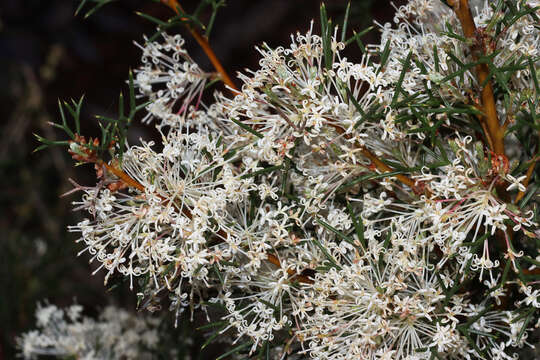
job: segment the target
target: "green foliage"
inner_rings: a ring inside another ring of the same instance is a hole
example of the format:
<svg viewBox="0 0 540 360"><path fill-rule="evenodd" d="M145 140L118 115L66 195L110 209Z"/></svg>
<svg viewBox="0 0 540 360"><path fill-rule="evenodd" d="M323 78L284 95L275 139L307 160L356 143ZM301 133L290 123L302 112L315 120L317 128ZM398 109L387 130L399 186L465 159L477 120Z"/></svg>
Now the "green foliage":
<svg viewBox="0 0 540 360"><path fill-rule="evenodd" d="M118 103L118 114L116 118L101 116L95 116L99 121L99 127L101 131L97 144L92 141L81 142L79 136L81 136L81 112L84 96L79 99L79 101L71 100L71 104L65 101L59 103L59 110L61 119L61 123L51 123L52 126L61 130L68 136L68 140L51 140L47 139L35 133L36 139L43 144L39 146L33 151L38 151L55 145L66 146L74 153L83 157L88 156L87 151L95 152L100 159L109 151L112 156L117 150L120 160L125 149L127 133L129 127L137 113L148 105L151 102L147 102L137 105L135 95L134 81L132 72L130 70L128 83L129 87L129 99L128 103L129 109L126 113L123 93L120 93ZM75 128L72 128L68 123L65 110L71 115Z"/></svg>
<svg viewBox="0 0 540 360"><path fill-rule="evenodd" d="M92 15L102 7L107 4L111 3L118 0L80 0L79 6L77 8L75 12L75 16L77 16L83 9L87 4L89 5L89 9L87 9L84 15L85 19Z"/></svg>

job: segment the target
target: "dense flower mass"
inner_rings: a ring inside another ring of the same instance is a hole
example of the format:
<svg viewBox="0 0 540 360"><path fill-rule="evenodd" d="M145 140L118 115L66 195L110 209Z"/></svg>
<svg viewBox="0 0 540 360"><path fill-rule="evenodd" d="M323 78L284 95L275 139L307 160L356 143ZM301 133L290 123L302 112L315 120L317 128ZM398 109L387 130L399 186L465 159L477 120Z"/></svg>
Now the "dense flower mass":
<svg viewBox="0 0 540 360"><path fill-rule="evenodd" d="M39 306L36 312L36 321L37 329L25 333L18 339L22 352L22 356L26 359L36 359L41 356L52 356L63 359L72 358L89 360L138 359L153 359L152 352L159 346L158 319L146 316L136 317L124 310L111 306L104 309L97 320L82 315L83 308L79 305L73 305L65 309L58 308L54 305Z"/></svg>
<svg viewBox="0 0 540 360"><path fill-rule="evenodd" d="M289 47L259 46L261 68L238 75L243 86L231 96L217 92L210 106L200 101L207 81L215 75L203 72L183 48L183 38L164 34L162 42L147 41L141 45L143 63L133 82L141 98L148 100L146 120L153 119L163 138L159 146L149 142L127 147L121 158L110 162L96 187L82 189L85 195L75 205L90 216L69 230L79 233L86 252L110 275L117 273L128 277L145 304L156 304L166 292L171 310L178 316L186 309L208 311L209 306L220 305L223 312L216 326L218 334L227 333L250 354L264 350L280 359L287 354L319 359L513 359L519 347L529 346L528 335L537 322L540 307L538 229L534 167L539 142L533 133L539 128L540 2L535 0L476 2L466 9L467 1L412 0L395 10L394 24L379 25L382 43L366 46L359 58L348 58L343 51L356 41L340 39L339 29L323 25L321 36L313 30L293 36ZM25 342L25 354L34 348Z"/></svg>

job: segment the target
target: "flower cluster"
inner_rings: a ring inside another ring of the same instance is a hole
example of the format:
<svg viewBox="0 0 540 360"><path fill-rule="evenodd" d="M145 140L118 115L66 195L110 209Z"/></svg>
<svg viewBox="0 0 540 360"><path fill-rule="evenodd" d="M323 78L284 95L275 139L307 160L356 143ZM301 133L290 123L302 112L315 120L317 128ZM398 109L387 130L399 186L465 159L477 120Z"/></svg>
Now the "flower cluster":
<svg viewBox="0 0 540 360"><path fill-rule="evenodd" d="M142 50L142 60L143 66L135 71L136 77L134 83L139 92L139 98L149 99L147 107L148 114L144 117L143 122L150 122L152 118L159 119L159 126L174 126L186 122L186 117L197 111L205 84L212 75L202 71L199 67L189 56L184 48L184 40L180 35L172 36L163 33L164 43L150 42L146 37L144 46L137 44Z"/></svg>
<svg viewBox="0 0 540 360"><path fill-rule="evenodd" d="M187 308L205 310L219 304L224 312L216 326L218 335L235 330L232 342L247 341L240 348L253 352L273 347L318 359L512 359L517 348L523 346L539 315L537 217L532 182L538 141L524 140L532 129L537 129L540 94L538 73L540 41L538 0L478 3L469 9L466 1L448 1L451 7L437 0L411 0L396 11L395 24L380 25L381 44L368 45L360 59L350 60L343 53L349 41L339 40L338 28L324 27L322 34L296 34L289 47L259 46L260 69L238 75L243 85L230 96L217 92L211 105L203 105L200 97L211 74L203 72L184 51L182 37L163 35L163 43L146 41L143 48L143 66L137 70L134 85L148 102L145 120L154 119L163 137L159 146L149 142L127 147L122 157L109 162L96 187L86 188L77 208L87 210L90 216L69 230L80 234L85 251L107 271L106 279L116 273L126 276L145 304L156 304L166 292L170 309L178 316ZM112 186L122 180L126 189Z"/></svg>
<svg viewBox="0 0 540 360"><path fill-rule="evenodd" d="M41 356L46 356L58 358L72 358L89 360L124 359L153 359L153 352L158 346L160 341L158 332L159 320L148 316L134 316L122 309L112 306L106 307L96 320L82 315L83 308L79 305L73 305L65 309L58 308L54 305L47 305L36 308L36 329L23 334L18 340L24 359L35 359Z"/></svg>

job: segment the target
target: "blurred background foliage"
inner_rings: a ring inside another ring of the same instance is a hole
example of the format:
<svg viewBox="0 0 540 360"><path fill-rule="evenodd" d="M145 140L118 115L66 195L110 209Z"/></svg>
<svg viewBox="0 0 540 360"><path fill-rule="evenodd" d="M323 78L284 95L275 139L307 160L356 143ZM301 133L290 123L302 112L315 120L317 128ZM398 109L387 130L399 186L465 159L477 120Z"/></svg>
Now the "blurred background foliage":
<svg viewBox="0 0 540 360"><path fill-rule="evenodd" d="M72 188L69 177L82 185L93 184L93 170L89 167L74 168L70 157L59 148L33 153L38 144L32 134L38 133L52 139L56 135L46 122L56 120L58 113L57 101L85 96L83 134L97 135L95 114L108 116L116 112L118 92L125 90L128 70L138 66L140 54L132 41L142 41L143 34L153 34L154 25L134 13L139 11L164 20L172 15L168 8L150 0L120 0L109 4L87 19L73 15L78 4L76 0L1 0L0 5L0 138L0 210L0 360L15 358L15 336L33 327L36 302L46 300L62 307L77 302L94 311L111 303L135 310L135 296L124 283L104 287L102 273L91 276L93 265L88 263L88 255L76 256L81 248L75 241L75 236L67 232L67 225L77 223L83 215L72 211L71 202L78 199L78 195L60 196ZM272 46L288 45L291 33L307 31L311 19L318 20L320 0L228 0L226 7L219 11L210 42L230 75L247 68L257 69L258 56L253 47L265 41ZM349 28L361 31L370 25L374 19L381 23L392 20L393 10L389 1L352 0ZM210 348L200 351L203 338L200 333L186 349L194 359L215 358L220 349ZM211 68L202 51L185 30L174 29L185 36L189 53L205 69ZM328 0L326 4L330 15L338 23L342 22L347 0ZM152 128L134 125L131 130L130 141L155 136ZM186 319L177 331L180 337L194 327ZM181 1L187 12L196 7L197 0ZM374 30L365 37L365 43L377 41L378 32ZM351 60L361 52L350 53ZM174 321L171 314L169 326Z"/></svg>

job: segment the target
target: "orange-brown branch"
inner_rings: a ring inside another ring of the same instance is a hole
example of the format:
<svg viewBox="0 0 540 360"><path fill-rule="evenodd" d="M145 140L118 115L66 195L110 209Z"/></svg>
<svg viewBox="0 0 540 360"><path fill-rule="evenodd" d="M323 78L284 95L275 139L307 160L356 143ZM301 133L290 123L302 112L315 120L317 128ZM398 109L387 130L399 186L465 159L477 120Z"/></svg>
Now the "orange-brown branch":
<svg viewBox="0 0 540 360"><path fill-rule="evenodd" d="M360 152L371 161L374 166L380 171L385 172L391 172L396 171L387 165L374 154L363 146L360 146ZM399 174L394 176L398 179L397 180L408 186L416 193L418 192L418 187L414 180L404 175ZM339 134L343 134L345 138L349 139L352 137L348 134L345 134L345 130L339 126L331 123L327 124L334 128Z"/></svg>
<svg viewBox="0 0 540 360"><path fill-rule="evenodd" d="M313 280L308 277L301 274L297 274L294 270L290 269L287 269L287 272L290 277L303 283L313 284L314 282ZM275 255L271 254L267 254L267 260L271 263L277 267L281 268L281 264L279 260Z"/></svg>
<svg viewBox="0 0 540 360"><path fill-rule="evenodd" d="M477 80L479 85L486 83L481 90L481 101L482 99L481 109L485 115L482 119L488 132L485 136L491 139L492 145L492 150L499 155L504 155L505 151L504 144L504 130L500 125L497 113L495 100L491 81L487 80L489 75L489 69L487 64L480 64L476 66ZM471 42L471 50L472 56L475 61L478 59L478 53L484 54L486 48L483 40L477 40L477 37L481 39L479 35L471 13L468 0L450 0L449 2L452 6L462 26L463 33Z"/></svg>
<svg viewBox="0 0 540 360"><path fill-rule="evenodd" d="M126 184L129 187L135 188L140 191L143 192L145 191L145 187L137 181L120 169L114 166L110 165L105 162L101 160L99 160L96 164L99 166L103 166L108 171L113 174Z"/></svg>
<svg viewBox="0 0 540 360"><path fill-rule="evenodd" d="M481 103L480 110L485 114L481 118L482 127L486 134L489 146L496 155L501 156L505 159L505 148L504 143L505 129L499 122L492 85L489 79L489 68L487 64L479 64L475 67L477 78L478 86L484 85L481 91ZM449 0L449 3L453 8L461 24L464 35L471 42L470 47L472 57L474 61L478 61L479 55L484 55L487 48L482 34L479 33L471 13L469 4L469 0ZM499 197L506 202L510 202L510 197L503 182L496 186Z"/></svg>
<svg viewBox="0 0 540 360"><path fill-rule="evenodd" d="M393 172L394 170L382 161L374 154L366 148L361 148L361 153L369 159L380 171L387 172ZM394 175L399 181L408 186L415 192L417 191L417 187L415 181L408 177L402 174Z"/></svg>
<svg viewBox="0 0 540 360"><path fill-rule="evenodd" d="M208 39L197 30L190 25L186 23L186 27L190 32L195 39L199 44L209 59L217 72L220 74L223 81L226 84L233 90L238 91L238 89L224 68L211 47L208 41ZM182 7L177 0L161 0L164 4L171 8L175 13L184 12Z"/></svg>
<svg viewBox="0 0 540 360"><path fill-rule="evenodd" d="M490 133L487 128L486 123L483 119L483 118L478 117L479 121L486 138L489 147L494 153L494 144L491 138Z"/></svg>

